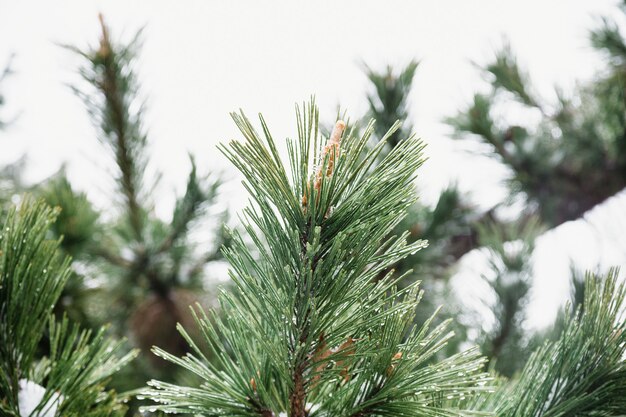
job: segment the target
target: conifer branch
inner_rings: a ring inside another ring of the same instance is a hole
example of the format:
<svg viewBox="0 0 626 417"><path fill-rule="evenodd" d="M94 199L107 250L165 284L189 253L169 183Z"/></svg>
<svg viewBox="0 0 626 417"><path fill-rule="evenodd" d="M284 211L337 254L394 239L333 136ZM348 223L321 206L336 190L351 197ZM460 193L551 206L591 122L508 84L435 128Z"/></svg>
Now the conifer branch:
<svg viewBox="0 0 626 417"><path fill-rule="evenodd" d="M244 229L254 244L254 253L237 232L233 233L233 247L224 250L236 290L220 296L222 316L207 316L196 308L196 320L208 353L180 326L181 333L191 347L193 354L180 358L156 348L154 353L196 374L203 382L200 387L182 387L153 380L145 394L160 404L146 409L209 414L315 417L371 415L432 415L439 409L442 415L462 415L461 409L447 409L437 397L474 395L482 389L474 383L484 377L481 371L484 361L475 349L439 362L431 363L450 337L445 324L430 329L430 321L420 328L413 328L413 313L420 299L417 284L397 291L397 279L375 280L380 272L425 246L425 242L406 243L407 232L399 236L389 236L415 198L413 188L416 168L421 164L422 143L413 136L404 140L382 160L378 159L385 141L368 150L367 145L374 126L370 125L361 137L341 134L345 127L341 121L323 148L317 129L317 110L313 103L298 111L298 139L288 142L290 173L285 167L262 117L263 138L243 114L232 115L246 140L220 148L245 176L245 185L255 203L243 211ZM397 124L384 138L394 134ZM178 399L181 393L185 394L185 402Z"/></svg>
<svg viewBox="0 0 626 417"><path fill-rule="evenodd" d="M506 46L483 69L492 76L492 92L488 94L476 94L469 108L447 121L456 129L458 138L470 137L493 146L495 156L512 169L510 187L511 195L519 195L527 200L545 224L551 227L579 218L586 212L626 187L626 120L624 82L625 42L617 24L606 18L601 27L591 33L591 43L609 55L610 63L608 70L600 74L596 80L582 84L567 96L557 90L558 100L553 106L556 110L548 113L540 97L534 93L530 78L520 67L510 47ZM497 107L503 102L511 103L514 99L526 111L539 111L540 121L520 126L504 118L495 118ZM596 170L599 165L605 169Z"/></svg>
<svg viewBox="0 0 626 417"><path fill-rule="evenodd" d="M584 415L599 415L614 416L621 415L626 408L626 370L624 360L626 353L626 321L623 316L626 305L626 287L619 283L618 270L611 270L605 277L587 275L584 308L566 317L563 330L558 340L547 342L533 354L519 376L508 384L502 383L493 395L478 401L475 409L513 417Z"/></svg>
<svg viewBox="0 0 626 417"><path fill-rule="evenodd" d="M43 203L25 197L19 208L11 210L0 232L0 341L0 411L9 416L48 415L79 416L110 417L123 415L125 408L122 402L126 400L105 389L109 377L132 359L137 352L124 353L124 343L112 341L105 337L105 328L93 336L90 331L81 331L78 326L69 324L67 318L58 323L51 313L70 274L69 259L59 253L59 241L46 240L46 235L57 213ZM40 356L41 342L47 324L50 344L47 356Z"/></svg>
<svg viewBox="0 0 626 417"><path fill-rule="evenodd" d="M72 47L68 48L84 57L90 63L81 69L81 76L96 90L96 95L74 88L75 93L83 99L95 123L101 131L101 141L112 150L119 173L117 180L127 209L128 223L135 239L140 243L144 241L145 208L141 204L146 163L146 151L147 139L141 122L142 106L138 101L137 92L138 88L134 73L127 68L138 42L138 35L130 45L125 47L114 45L111 40L109 30L102 15L99 15L101 32L98 47L85 52Z"/></svg>

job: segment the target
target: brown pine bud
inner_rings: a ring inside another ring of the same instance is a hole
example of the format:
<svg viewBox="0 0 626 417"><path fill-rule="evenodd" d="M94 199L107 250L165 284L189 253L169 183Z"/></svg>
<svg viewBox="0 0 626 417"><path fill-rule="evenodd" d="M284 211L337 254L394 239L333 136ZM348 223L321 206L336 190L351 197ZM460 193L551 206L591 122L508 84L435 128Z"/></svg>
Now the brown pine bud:
<svg viewBox="0 0 626 417"><path fill-rule="evenodd" d="M100 47L97 53L100 58L106 59L110 55L111 51L110 41L108 29L104 20L103 14L99 12L98 18L100 23L101 29Z"/></svg>
<svg viewBox="0 0 626 417"><path fill-rule="evenodd" d="M310 186L308 182L306 184L306 188L305 192L302 197L301 203L303 207L306 207L308 202L307 194L308 195L310 191Z"/></svg>
<svg viewBox="0 0 626 417"><path fill-rule="evenodd" d="M346 123L341 120L336 122L327 144L323 149L320 156L320 166L317 172L314 187L318 191L320 190L323 174L323 165L326 155L329 154L329 158L325 174L327 176L331 176L333 172L336 159L339 157L340 151L340 144L342 135L346 127Z"/></svg>

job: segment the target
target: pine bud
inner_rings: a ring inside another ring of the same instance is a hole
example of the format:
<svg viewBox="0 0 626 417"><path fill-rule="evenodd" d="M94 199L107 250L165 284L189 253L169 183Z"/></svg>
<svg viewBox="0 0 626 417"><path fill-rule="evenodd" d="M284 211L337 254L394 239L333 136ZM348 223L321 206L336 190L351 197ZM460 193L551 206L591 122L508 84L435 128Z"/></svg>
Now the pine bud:
<svg viewBox="0 0 626 417"><path fill-rule="evenodd" d="M346 127L346 123L340 119L336 123L333 129L328 142L324 147L320 156L320 166L318 169L314 186L315 190L319 191L321 186L323 172L323 165L326 155L330 153L325 175L327 176L331 176L333 172L335 163L340 153L340 143L342 135Z"/></svg>
<svg viewBox="0 0 626 417"><path fill-rule="evenodd" d="M301 203L303 207L306 207L308 203L308 200L307 195L308 195L310 191L310 186L308 181L306 184L306 189L304 194L303 194Z"/></svg>
<svg viewBox="0 0 626 417"><path fill-rule="evenodd" d="M101 32L102 32L100 40L100 47L97 54L100 58L105 59L109 56L111 51L110 40L107 26L106 25L102 13L99 13L98 17L101 27Z"/></svg>

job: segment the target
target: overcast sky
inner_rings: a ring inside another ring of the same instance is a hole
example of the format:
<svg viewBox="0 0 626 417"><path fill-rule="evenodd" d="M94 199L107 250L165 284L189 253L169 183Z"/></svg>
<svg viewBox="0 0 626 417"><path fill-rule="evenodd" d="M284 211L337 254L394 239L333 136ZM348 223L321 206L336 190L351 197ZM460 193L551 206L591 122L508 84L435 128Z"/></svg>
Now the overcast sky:
<svg viewBox="0 0 626 417"><path fill-rule="evenodd" d="M214 146L220 141L239 137L227 113L241 107L252 116L262 111L276 137L295 136L294 105L315 93L324 120L331 121L339 104L357 117L367 108L364 96L368 83L358 64L363 61L380 70L387 64L402 65L415 58L421 60L411 101L412 120L418 134L427 141L429 161L422 170L419 186L428 203L444 185L455 180L481 206L488 207L504 195L499 183L506 173L494 163L469 154L448 138L451 130L440 121L465 106L474 92L486 86L471 61L485 63L507 38L535 82L535 87L547 100L553 98L554 84L568 89L602 69L602 61L588 44L588 31L596 25L598 16L616 15L615 0L570 0L314 1L169 1L87 0L24 1L0 0L0 64L13 52L15 73L3 87L8 104L4 116L19 114L17 121L0 138L0 165L28 154L28 178L33 181L47 177L66 162L71 181L102 206L111 184L104 180L111 163L96 141L87 114L66 85L76 81L77 58L57 44L85 45L98 39L98 11L104 14L114 36L126 39L145 25L145 45L137 67L148 103L147 125L154 164L165 173L160 187L165 193L182 187L188 167L187 152L195 154L202 170L223 170L227 179L236 175ZM575 256L584 266L624 262L624 253L604 241L614 228L606 227L606 215L593 214L589 222L572 222L541 238L533 322L548 323L555 306L564 297L569 256ZM233 209L241 208L240 188L236 177L224 186ZM158 206L159 214L166 215L172 198ZM605 210L621 213L616 203Z"/></svg>

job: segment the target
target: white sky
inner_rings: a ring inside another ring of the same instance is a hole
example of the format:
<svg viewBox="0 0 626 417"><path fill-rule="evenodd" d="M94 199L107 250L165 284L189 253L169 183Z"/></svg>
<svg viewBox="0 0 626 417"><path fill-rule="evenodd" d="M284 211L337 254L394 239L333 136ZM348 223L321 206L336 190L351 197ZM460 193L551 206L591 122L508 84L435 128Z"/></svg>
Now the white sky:
<svg viewBox="0 0 626 417"><path fill-rule="evenodd" d="M567 89L601 69L602 62L589 46L587 35L599 16L616 15L615 0L557 0L329 1L160 1L86 0L22 1L0 0L0 64L13 52L15 74L4 86L7 102L6 115L21 113L15 124L0 137L0 166L27 153L29 180L44 179L66 162L71 181L102 206L110 186L105 170L111 166L98 143L82 105L66 86L76 80L77 58L56 44L83 45L97 41L97 12L103 12L114 35L123 32L125 37L147 24L139 69L149 108L147 123L154 164L165 173L160 187L166 192L182 188L188 168L187 152L195 154L202 170L224 170L228 178L236 174L214 147L218 142L238 137L228 113L241 107L252 116L263 111L276 137L295 136L293 106L315 93L324 120L331 120L339 103L357 117L365 110L366 79L358 65L362 59L375 69L390 64L401 65L416 57L422 61L416 77L411 107L416 132L427 141L429 161L423 169L419 185L426 201L432 201L438 189L455 180L484 208L503 197L500 182L505 172L494 163L460 150L459 144L446 138L451 130L440 121L465 105L473 93L485 85L470 60L483 64L507 37L532 77L539 92L551 99L555 83ZM530 320L539 325L549 323L556 304L565 296L568 259L573 255L585 265L625 263L626 242L615 248L607 239L613 227L606 227L608 215L594 214L589 222L573 222L543 236L539 241L536 294ZM225 186L231 206L238 210L245 202L236 178ZM172 199L157 207L160 214L167 215ZM611 213L624 216L618 204Z"/></svg>

